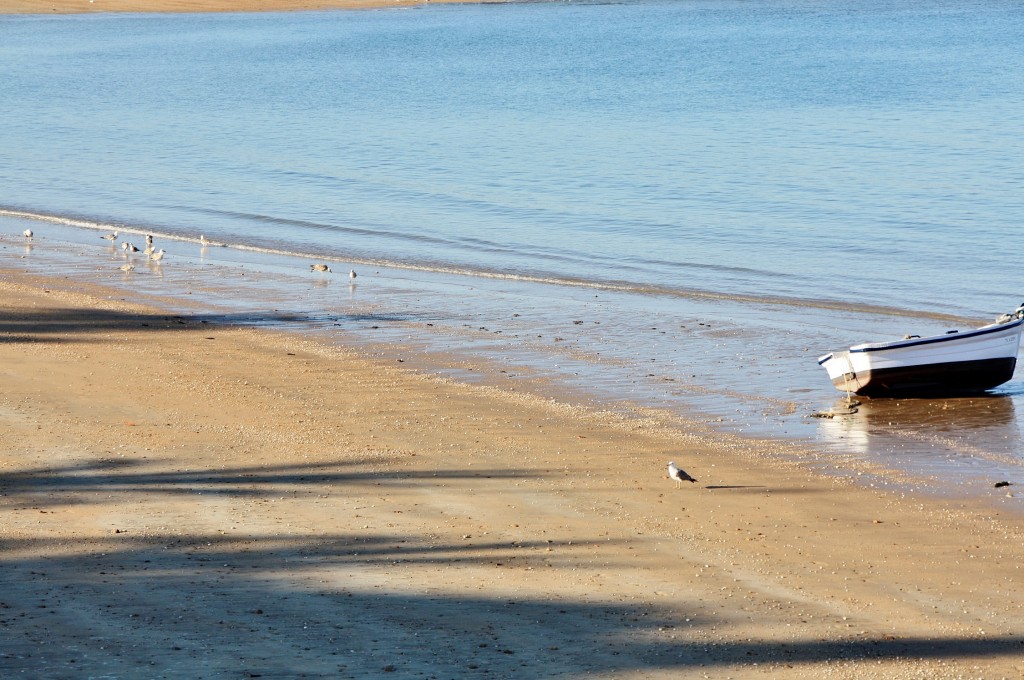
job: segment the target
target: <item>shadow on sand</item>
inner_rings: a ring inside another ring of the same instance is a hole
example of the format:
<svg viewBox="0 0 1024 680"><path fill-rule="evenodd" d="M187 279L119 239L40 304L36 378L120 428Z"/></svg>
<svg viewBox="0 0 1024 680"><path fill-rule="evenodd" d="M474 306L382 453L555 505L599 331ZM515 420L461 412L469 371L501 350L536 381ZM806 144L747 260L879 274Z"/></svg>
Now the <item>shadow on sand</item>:
<svg viewBox="0 0 1024 680"><path fill-rule="evenodd" d="M134 313L100 309L55 308L40 310L33 310L29 313L11 312L0 313L0 343L21 343L42 342L55 343L88 342L91 335L127 331L164 330L187 330L192 331L230 326L254 326L341 325L352 323L386 323L408 321L414 317L397 314L321 314L284 313L275 311L222 314L200 314L178 315L163 313Z"/></svg>
<svg viewBox="0 0 1024 680"><path fill-rule="evenodd" d="M1024 637L863 638L718 641L731 624L703 603L681 599L668 606L653 593L647 602L589 601L554 590L521 598L510 583L510 570L559 570L568 578L588 578L586 567L603 537L580 537L571 541L505 541L465 536L462 541L369 529L355 516L319 516L319 526L267 533L248 529L244 518L227 519L224 531L200 534L174 531L174 517L155 530L128 530L69 542L46 539L46 522L59 522L62 506L94 498L117 502L118 493L242 495L271 499L285 491L344 494L357 485L396 482L399 476L361 469L359 460L345 463L151 473L139 464L99 461L66 468L6 472L0 475L0 512L39 513L38 531L0 538L0 676L65 677L379 677L477 677L549 678L741 667L755 663L768 667L859 660L920 660L1019 659L1024 652ZM458 480L483 476L508 478L540 472L480 471L401 472L401 489L409 490L425 477ZM338 522L336 530L324 531L323 522Z"/></svg>

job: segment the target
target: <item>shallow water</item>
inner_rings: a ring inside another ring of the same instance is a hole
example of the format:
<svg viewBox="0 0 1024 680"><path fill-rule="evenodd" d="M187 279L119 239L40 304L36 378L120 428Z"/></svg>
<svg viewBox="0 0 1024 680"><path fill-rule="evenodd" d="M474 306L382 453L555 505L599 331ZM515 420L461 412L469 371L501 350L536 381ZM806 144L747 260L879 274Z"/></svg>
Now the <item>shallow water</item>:
<svg viewBox="0 0 1024 680"><path fill-rule="evenodd" d="M857 342L981 325L1024 300L1015 247L1024 185L1024 59L1018 47L1024 16L1012 2L937 3L921 9L883 2L818 5L801 2L634 2L437 7L400 11L239 15L0 17L0 94L6 121L0 132L0 265L114 284L131 296L165 295L245 320L355 338L460 379L501 381L600 402L663 408L729 431L806 442L845 465L850 455L912 474L964 481L1024 480L1019 408L1024 398L1022 374L986 399L871 403L840 419L810 418L841 399L815 362L817 355ZM127 277L116 268L124 259L96 236L115 227L137 242L149 231L169 253L162 266L143 262ZM331 276L307 271L313 261L330 262ZM29 226L38 234L28 252L19 234ZM199 247L199 234L232 247Z"/></svg>

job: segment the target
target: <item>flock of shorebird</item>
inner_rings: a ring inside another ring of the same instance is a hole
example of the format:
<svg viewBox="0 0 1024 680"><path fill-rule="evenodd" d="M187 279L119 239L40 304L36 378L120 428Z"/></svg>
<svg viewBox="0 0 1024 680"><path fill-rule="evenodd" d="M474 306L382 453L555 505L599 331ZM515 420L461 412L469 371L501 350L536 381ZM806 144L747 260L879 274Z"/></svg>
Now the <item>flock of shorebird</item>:
<svg viewBox="0 0 1024 680"><path fill-rule="evenodd" d="M134 254L140 252L151 261L158 263L164 259L166 252L163 248L156 249L153 242L154 238L152 234L145 235L146 247L142 250L129 241L121 241L120 247L124 255L129 261L118 268L122 271L127 272L135 271L135 264L129 260ZM115 247L119 234L117 230L99 237L111 243L111 247ZM327 264L317 263L309 265L311 271L331 273L331 269ZM204 249L213 243L201 234L198 241ZM34 236L34 232L30 229L24 229L23 236L30 241ZM349 270L349 278L354 280L358 276L355 270Z"/></svg>
<svg viewBox="0 0 1024 680"><path fill-rule="evenodd" d="M152 233L145 236L146 244L146 248L142 251L132 243L128 241L122 241L120 247L126 258L130 258L136 253L142 252L149 260L158 263L164 259L166 252L163 248L158 249L154 246ZM117 231L100 236L100 238L110 242L113 248L119 235ZM119 267L120 271L129 272L134 271L136 265L130 261ZM24 229L23 236L27 239L32 240L36 234L30 229Z"/></svg>
<svg viewBox="0 0 1024 680"><path fill-rule="evenodd" d="M152 233L145 236L146 244L146 248L142 250L129 241L121 241L120 247L125 257L129 259L136 253L142 252L149 260L158 263L163 260L165 254L165 250L161 248L159 250L154 246ZM111 233L103 235L100 238L111 242L113 248L118 238L119 232L115 231ZM118 268L122 271L127 272L135 271L135 262L129 261Z"/></svg>
<svg viewBox="0 0 1024 680"><path fill-rule="evenodd" d="M163 248L156 250L153 244L153 238L152 234L146 234L146 248L141 252L148 257L150 261L159 262L164 258L165 252ZM139 248L129 241L121 241L121 248L126 257L130 257L135 253L140 252ZM309 265L311 271L331 273L332 271L327 264L317 263ZM112 242L112 246L118 237L118 231L113 232L99 237ZM204 249L213 243L201 234L198 241ZM135 267L133 263L129 262L119 268L125 272L133 271ZM357 276L355 270L350 270L349 278L354 280ZM31 238L31 231L26 229L25 235Z"/></svg>

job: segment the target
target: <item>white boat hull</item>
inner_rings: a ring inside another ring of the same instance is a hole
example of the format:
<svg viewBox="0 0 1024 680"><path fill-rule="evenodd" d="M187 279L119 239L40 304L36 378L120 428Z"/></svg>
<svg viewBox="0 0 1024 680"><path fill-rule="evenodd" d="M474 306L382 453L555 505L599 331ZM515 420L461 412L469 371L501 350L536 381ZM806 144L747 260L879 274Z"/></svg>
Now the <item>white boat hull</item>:
<svg viewBox="0 0 1024 680"><path fill-rule="evenodd" d="M945 335L888 342L856 345L845 351L830 353L819 358L818 362L827 372L836 389L864 396L879 396L968 392L991 389L1010 380L1014 372L1024 319L1019 312L1011 320L964 332L952 332Z"/></svg>

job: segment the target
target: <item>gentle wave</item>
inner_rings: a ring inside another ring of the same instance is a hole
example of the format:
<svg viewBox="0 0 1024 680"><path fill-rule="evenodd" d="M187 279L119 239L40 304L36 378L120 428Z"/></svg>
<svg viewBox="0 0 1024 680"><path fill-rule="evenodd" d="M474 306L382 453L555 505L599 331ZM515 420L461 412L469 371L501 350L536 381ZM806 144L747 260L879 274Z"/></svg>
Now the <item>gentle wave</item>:
<svg viewBox="0 0 1024 680"><path fill-rule="evenodd" d="M522 254L527 245L521 244L514 245L478 237L456 236L435 236L409 231L398 231L381 224L371 229L350 225L341 225L254 213L203 208L193 208L181 205L172 207L195 213L246 220L254 223L297 228L302 232L316 232L333 235L355 235L406 242L413 244L431 244L456 249L463 246L474 252L485 252L495 254ZM744 274L759 278L800 278L792 274L783 274L774 271L716 263L688 262L636 256L619 256L613 260L596 253L589 253L558 248L546 243L543 251L535 247L528 249L529 257L534 260L545 260L557 263L569 263L594 265L603 263L620 268L634 268L640 271L651 266L670 269ZM459 269L447 264L433 262L430 266L443 266L447 272ZM395 267L397 261L389 259L389 263ZM470 268L466 271L488 271Z"/></svg>

